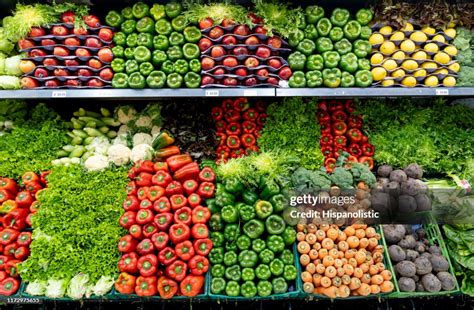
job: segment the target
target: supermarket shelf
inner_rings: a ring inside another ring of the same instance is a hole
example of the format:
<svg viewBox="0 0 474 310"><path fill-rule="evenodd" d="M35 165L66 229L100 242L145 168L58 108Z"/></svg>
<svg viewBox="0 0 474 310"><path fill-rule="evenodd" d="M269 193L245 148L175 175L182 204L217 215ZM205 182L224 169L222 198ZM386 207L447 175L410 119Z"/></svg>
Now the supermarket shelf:
<svg viewBox="0 0 474 310"><path fill-rule="evenodd" d="M400 88L381 88L303 88L297 89L285 88L276 89L276 95L279 97L292 97L296 96L303 97L372 97L419 97L442 96L474 96L474 87L434 88Z"/></svg>

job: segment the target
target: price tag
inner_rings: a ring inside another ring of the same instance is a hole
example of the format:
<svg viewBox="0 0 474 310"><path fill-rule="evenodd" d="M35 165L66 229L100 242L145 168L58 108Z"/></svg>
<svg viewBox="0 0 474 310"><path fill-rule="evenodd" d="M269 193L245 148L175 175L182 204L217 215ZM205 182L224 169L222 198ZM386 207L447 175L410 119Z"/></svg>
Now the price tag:
<svg viewBox="0 0 474 310"><path fill-rule="evenodd" d="M206 90L205 92L205 96L208 97L218 97L219 95L219 90Z"/></svg>
<svg viewBox="0 0 474 310"><path fill-rule="evenodd" d="M449 89L436 89L435 94L436 92L436 96L448 96L449 94Z"/></svg>
<svg viewBox="0 0 474 310"><path fill-rule="evenodd" d="M258 94L257 90L244 90L244 97L256 97Z"/></svg>
<svg viewBox="0 0 474 310"><path fill-rule="evenodd" d="M67 97L67 93L64 89L63 91L52 91L52 96L50 97L55 98L63 98Z"/></svg>
<svg viewBox="0 0 474 310"><path fill-rule="evenodd" d="M113 93L112 90L106 89L105 90L101 90L98 92L98 96L101 97L108 97L112 96Z"/></svg>

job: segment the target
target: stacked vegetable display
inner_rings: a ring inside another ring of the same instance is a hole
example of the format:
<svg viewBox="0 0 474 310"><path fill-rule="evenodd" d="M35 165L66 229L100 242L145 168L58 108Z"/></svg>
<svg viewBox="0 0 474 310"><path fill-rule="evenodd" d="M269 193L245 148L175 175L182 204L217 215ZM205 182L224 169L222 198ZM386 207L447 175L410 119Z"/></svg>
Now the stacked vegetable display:
<svg viewBox="0 0 474 310"><path fill-rule="evenodd" d="M162 88L166 86L170 88L180 88L184 86L188 88L196 88L200 86L201 80L200 74L201 66L199 61L200 51L197 43L201 37L201 32L197 27L188 25L188 21L183 14L182 4L175 2L165 4L167 5L154 4L151 8L143 2L139 2L130 7L125 8L120 13L116 11L110 11L105 19L109 25L121 29L114 35L114 41L116 45L113 50L115 58L111 65L115 74L112 84L113 88Z"/></svg>
<svg viewBox="0 0 474 310"><path fill-rule="evenodd" d="M348 10L340 8L335 9L329 18L325 17L325 12L323 8L318 6L308 6L305 10L306 27L290 35L289 45L297 50L288 57L290 67L294 72L289 82L289 87L318 87L322 86L329 87L369 87L372 83L372 76L370 72L370 63L366 58L371 51L371 44L367 41L372 32L368 25L372 19L373 13L367 9L362 9L357 12L353 20Z"/></svg>
<svg viewBox="0 0 474 310"><path fill-rule="evenodd" d="M456 30L456 36L452 43L457 48L459 52L456 56L456 58L460 65L459 75L457 79L457 86L473 86L474 84L473 80L474 66L474 60L473 52L474 54L473 38L472 40L473 35L472 31L463 27L457 27Z"/></svg>
<svg viewBox="0 0 474 310"><path fill-rule="evenodd" d="M219 105L212 108L211 113L216 125L217 137L219 145L216 151L216 156L218 161L225 161L230 158L237 158L253 152L258 152L257 140L260 136L260 132L265 124L266 118L266 106L264 102L260 101L253 105L245 98L239 98L235 99L226 99Z"/></svg>
<svg viewBox="0 0 474 310"><path fill-rule="evenodd" d="M22 73L19 66L22 56L17 54L15 47L16 42L11 42L7 37L5 33L5 29L2 27L0 27L0 89L21 89L19 75L20 77Z"/></svg>

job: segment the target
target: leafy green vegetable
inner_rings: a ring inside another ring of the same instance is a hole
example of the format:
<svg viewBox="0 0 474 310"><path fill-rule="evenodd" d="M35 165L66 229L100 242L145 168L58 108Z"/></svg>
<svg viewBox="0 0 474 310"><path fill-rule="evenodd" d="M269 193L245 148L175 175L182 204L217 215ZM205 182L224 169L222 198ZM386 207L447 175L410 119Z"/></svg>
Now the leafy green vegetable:
<svg viewBox="0 0 474 310"><path fill-rule="evenodd" d="M287 39L291 34L296 32L302 21L304 21L304 15L303 10L299 7L291 10L287 4L274 0L270 1L254 0L255 6L253 12L258 16L263 18L264 22L264 27L270 36L273 35L274 32Z"/></svg>
<svg viewBox="0 0 474 310"><path fill-rule="evenodd" d="M248 13L247 9L242 6L235 4L233 4L229 1L224 1L220 3L216 2L213 2L205 4L200 1L192 1L188 0L183 2L186 8L185 15L189 21L194 23L198 23L202 20L208 18L212 19L214 25L219 25L224 20L231 20L238 24L245 24L251 26L252 24L250 18L248 17Z"/></svg>
<svg viewBox="0 0 474 310"><path fill-rule="evenodd" d="M330 177L326 172L322 171L311 171L300 166L293 174L291 177L292 186L296 190L300 192L314 192L323 189L327 190L331 187L332 183Z"/></svg>
<svg viewBox="0 0 474 310"><path fill-rule="evenodd" d="M352 175L349 171L344 168L340 167L336 167L330 176L330 178L333 184L343 189L353 188L352 187L353 183L353 179Z"/></svg>
<svg viewBox="0 0 474 310"><path fill-rule="evenodd" d="M79 273L87 274L91 283L95 283L103 276L114 276L118 273L117 264L120 254L117 248L117 244L124 231L118 224L119 218L123 212L122 203L126 196L124 189L128 181L126 169L107 170L99 173L86 173L80 165L72 165L67 167L53 167L49 180L48 189L38 198L42 206L33 219L33 241L30 248L31 253L28 259L20 265L19 269L22 277L27 282L52 279L63 279L67 282Z"/></svg>
<svg viewBox="0 0 474 310"><path fill-rule="evenodd" d="M21 79L15 76L1 75L0 76L0 90L13 90L20 89L21 87L20 80Z"/></svg>

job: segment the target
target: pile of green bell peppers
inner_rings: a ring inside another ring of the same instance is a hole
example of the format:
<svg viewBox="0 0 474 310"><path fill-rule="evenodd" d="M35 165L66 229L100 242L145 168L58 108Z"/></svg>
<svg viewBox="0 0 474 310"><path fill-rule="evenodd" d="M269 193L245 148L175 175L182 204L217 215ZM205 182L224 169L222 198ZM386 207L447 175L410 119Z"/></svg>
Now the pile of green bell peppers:
<svg viewBox="0 0 474 310"><path fill-rule="evenodd" d="M240 296L251 298L256 296L265 297L276 294L282 294L288 292L290 286L294 284L297 274L293 245L296 240L296 230L284 220L283 213L290 205L285 191L276 184L263 182L258 188L247 188L238 180L234 178L228 178L217 184L214 198L205 201L212 214L210 221L211 237L213 248L209 255L211 266L211 293L215 295Z"/></svg>
<svg viewBox="0 0 474 310"><path fill-rule="evenodd" d="M196 27L189 24L184 14L182 4L178 2L172 2L165 5L159 4L149 5L143 2L137 2L133 6L124 8L121 12L113 10L106 15L106 23L120 31L114 34L114 59L111 64L112 69L115 73L112 83L113 88L161 88L165 87L174 88L199 88L201 83L201 64L199 60L201 53L197 43L201 37L201 31Z"/></svg>
<svg viewBox="0 0 474 310"><path fill-rule="evenodd" d="M305 8L305 28L291 34L288 41L294 52L288 56L288 61L293 74L289 81L289 86L295 88L312 87L369 87L373 81L368 58L372 48L368 40L372 32L368 25L374 16L370 9L361 9L353 17L347 9L335 8L329 16L325 16L324 9L316 5Z"/></svg>

